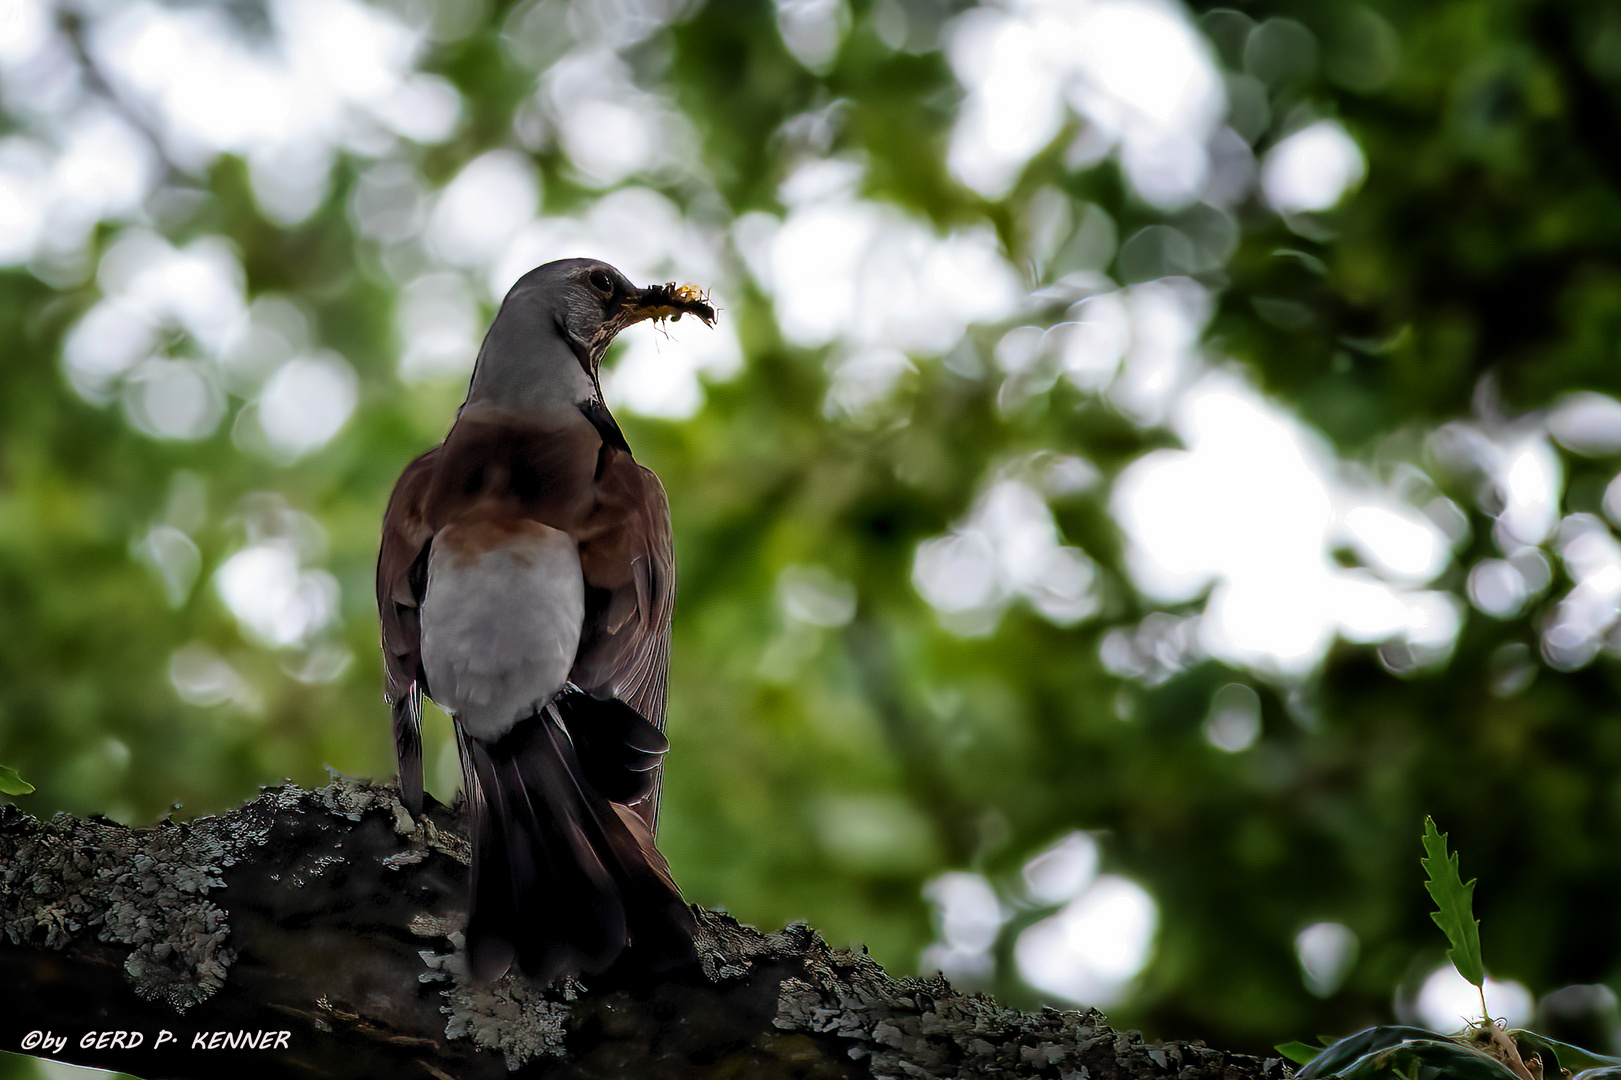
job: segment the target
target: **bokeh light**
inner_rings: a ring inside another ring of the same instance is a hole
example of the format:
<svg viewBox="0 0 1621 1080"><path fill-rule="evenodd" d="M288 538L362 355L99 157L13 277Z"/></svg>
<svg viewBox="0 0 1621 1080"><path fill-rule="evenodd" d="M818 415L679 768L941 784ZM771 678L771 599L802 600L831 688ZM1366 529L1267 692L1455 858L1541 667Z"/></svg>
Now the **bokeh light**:
<svg viewBox="0 0 1621 1080"><path fill-rule="evenodd" d="M1268 153L1261 167L1260 180L1268 202L1282 213L1298 213L1328 210L1337 204L1347 192L1361 182L1366 172L1366 163L1360 148L1340 124L1333 121L1319 121L1277 143Z"/></svg>
<svg viewBox="0 0 1621 1080"><path fill-rule="evenodd" d="M1233 372L1211 371L1177 396L1170 423L1187 449L1154 451L1126 468L1114 487L1114 512L1132 545L1127 552L1138 588L1165 601L1187 601L1209 591L1200 630L1208 654L1275 676L1302 676L1320 664L1336 635L1361 643L1400 641L1433 664L1448 655L1461 620L1444 594L1422 589L1450 563L1449 540L1427 516L1389 493L1342 481L1324 441L1264 399ZM1361 554L1366 570L1342 568L1332 555L1341 545Z"/></svg>
<svg viewBox="0 0 1621 1080"><path fill-rule="evenodd" d="M1157 928L1157 907L1149 894L1136 883L1115 875L1101 875L1057 914L1022 931L1014 947L1021 975L1033 986L1066 1001L1104 1008L1118 1000L1148 961Z"/></svg>
<svg viewBox="0 0 1621 1080"><path fill-rule="evenodd" d="M1320 997L1330 997L1344 982L1356 961L1359 949L1359 938L1350 928L1339 922L1323 921L1306 926L1295 937L1296 954L1305 984L1312 993Z"/></svg>
<svg viewBox="0 0 1621 1080"><path fill-rule="evenodd" d="M1411 1020L1439 1032L1461 1031L1470 1021L1479 1020L1481 990L1462 977L1449 962L1436 968L1426 976L1415 999L1410 1003L1398 1003L1399 1011L1408 1013ZM1523 1028L1531 1021L1534 999L1522 983L1506 980L1497 980L1487 977L1484 989L1486 1006L1493 1020L1501 1020L1506 1028Z"/></svg>

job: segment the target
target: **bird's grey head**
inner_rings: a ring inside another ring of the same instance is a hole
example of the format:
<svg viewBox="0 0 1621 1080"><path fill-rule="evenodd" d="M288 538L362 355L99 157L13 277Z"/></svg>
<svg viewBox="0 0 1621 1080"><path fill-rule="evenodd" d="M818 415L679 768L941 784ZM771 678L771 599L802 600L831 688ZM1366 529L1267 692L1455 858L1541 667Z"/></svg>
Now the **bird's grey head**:
<svg viewBox="0 0 1621 1080"><path fill-rule="evenodd" d="M469 396L519 410L537 404L600 401L599 366L615 336L626 327L640 321L693 314L712 324L715 312L690 287L678 288L672 285L634 286L617 268L598 260L579 258L549 262L527 273L509 290L483 344L474 370Z"/></svg>

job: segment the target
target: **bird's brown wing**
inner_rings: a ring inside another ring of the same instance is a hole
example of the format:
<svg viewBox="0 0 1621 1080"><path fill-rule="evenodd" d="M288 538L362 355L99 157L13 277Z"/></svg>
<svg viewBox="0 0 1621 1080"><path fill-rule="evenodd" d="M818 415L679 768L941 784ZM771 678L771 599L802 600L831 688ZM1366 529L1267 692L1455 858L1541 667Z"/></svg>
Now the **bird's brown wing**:
<svg viewBox="0 0 1621 1080"><path fill-rule="evenodd" d="M664 728L669 644L676 589L675 558L668 502L659 478L619 448L604 443L597 463L595 504L578 535L588 598L586 624L570 681L593 695L618 697L660 730ZM652 793L635 806L650 828L656 824L658 789L656 781Z"/></svg>
<svg viewBox="0 0 1621 1080"><path fill-rule="evenodd" d="M421 813L423 792L420 735L420 605L425 585L425 555L434 532L425 517L424 505L441 448L435 447L408 465L396 483L384 517L376 585L385 667L385 698L392 708L401 797L412 814Z"/></svg>

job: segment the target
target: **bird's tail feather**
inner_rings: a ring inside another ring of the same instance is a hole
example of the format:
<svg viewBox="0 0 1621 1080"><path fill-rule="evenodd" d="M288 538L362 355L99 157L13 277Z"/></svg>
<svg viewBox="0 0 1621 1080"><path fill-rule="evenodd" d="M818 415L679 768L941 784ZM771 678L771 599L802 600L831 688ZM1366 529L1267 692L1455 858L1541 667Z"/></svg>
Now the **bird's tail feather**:
<svg viewBox="0 0 1621 1080"><path fill-rule="evenodd" d="M662 732L623 701L612 698L600 699L571 688L556 698L553 705L572 742L585 779L600 794L614 803L630 804L645 798L651 791L660 764L670 745Z"/></svg>
<svg viewBox="0 0 1621 1080"><path fill-rule="evenodd" d="M421 694L419 687L413 685L392 701L392 711L400 794L401 800L413 817L421 817L424 803L421 738L420 734Z"/></svg>
<svg viewBox="0 0 1621 1080"><path fill-rule="evenodd" d="M587 776L606 775L619 781L640 760L634 747L612 765L585 768L555 709L548 708L491 744L459 735L473 824L472 896L466 949L476 978L498 978L515 959L526 972L548 983L564 973L600 973L613 964L627 946L634 946L650 969L691 961L693 920L646 830L629 825L635 813L623 811L595 788ZM587 706L576 704L574 726L581 726Z"/></svg>

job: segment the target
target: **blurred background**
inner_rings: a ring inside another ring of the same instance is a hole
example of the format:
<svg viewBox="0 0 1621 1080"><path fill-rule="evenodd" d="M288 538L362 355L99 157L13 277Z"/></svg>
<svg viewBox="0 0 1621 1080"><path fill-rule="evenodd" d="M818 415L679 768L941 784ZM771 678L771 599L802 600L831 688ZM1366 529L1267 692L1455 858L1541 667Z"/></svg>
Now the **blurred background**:
<svg viewBox="0 0 1621 1080"><path fill-rule="evenodd" d="M558 256L605 257L637 280L711 287L722 321L633 328L615 348L605 391L636 452L670 489L680 562L662 845L689 897L767 929L804 918L840 947L862 942L895 974L937 971L1019 1006L1098 1004L1120 1025L1245 1051L1396 1018L1454 1027L1470 1006L1449 976L1417 862L1424 814L1448 831L1476 892L1495 1013L1615 1049L1621 869L1621 8L1570 0L1253 0L1230 7L1162 0L533 0L0 1L0 760L38 787L17 805L141 824L226 810L268 783L393 774L371 582L381 512L393 478L448 428L494 305L522 271ZM446 720L429 717L428 784L448 801L460 780Z"/></svg>

